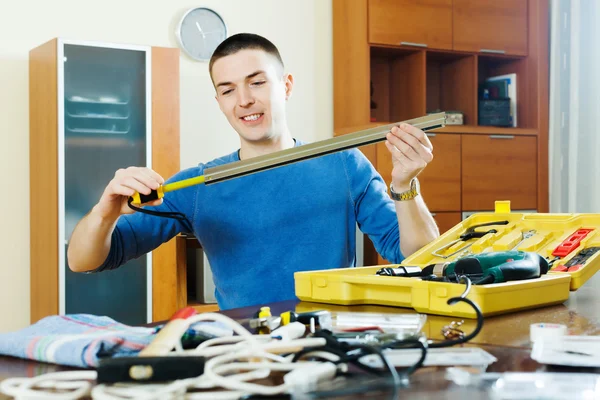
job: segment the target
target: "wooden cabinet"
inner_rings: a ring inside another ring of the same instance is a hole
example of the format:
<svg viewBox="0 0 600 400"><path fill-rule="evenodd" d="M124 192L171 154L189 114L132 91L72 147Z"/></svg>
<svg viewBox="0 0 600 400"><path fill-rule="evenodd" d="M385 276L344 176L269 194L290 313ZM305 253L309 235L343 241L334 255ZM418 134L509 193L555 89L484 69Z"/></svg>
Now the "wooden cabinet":
<svg viewBox="0 0 600 400"><path fill-rule="evenodd" d="M376 44L401 45L424 47L438 49L452 50L452 0L369 0L368 9L369 42Z"/></svg>
<svg viewBox="0 0 600 400"><path fill-rule="evenodd" d="M535 210L548 213L548 64L549 0L332 0L334 75L334 130L336 136L353 132L369 125L373 126L415 118L437 111L460 111L463 116L463 125L449 125L439 130L430 139L434 145L434 160L419 176L423 197L442 232L460 222L463 212L493 211L496 200L511 200L511 210ZM489 126L478 121L480 86L490 77L515 73L517 78L516 109L516 127ZM380 143L363 147L364 151L389 185L391 175L391 159L384 145ZM366 265L383 262L369 242L365 241L363 258ZM401 42L414 42L410 46Z"/></svg>
<svg viewBox="0 0 600 400"><path fill-rule="evenodd" d="M435 213L432 213L434 219L439 229L441 235L455 226L461 222L462 216L460 212L439 212Z"/></svg>
<svg viewBox="0 0 600 400"><path fill-rule="evenodd" d="M372 88L371 115L374 121L399 121L419 117L425 113L426 101L425 96L426 92L424 83L425 77L425 52L418 50L374 49L371 56L370 71ZM409 96L403 95L410 92Z"/></svg>
<svg viewBox="0 0 600 400"><path fill-rule="evenodd" d="M461 211L461 167L460 163L461 145L461 136L457 134L430 134L429 138L434 148L433 153L434 157L432 162L427 166L419 176L422 196L431 212L446 211Z"/></svg>
<svg viewBox="0 0 600 400"><path fill-rule="evenodd" d="M463 135L462 140L462 210L493 210L495 200L511 200L511 209L537 209L537 142L536 137L525 136L475 135Z"/></svg>
<svg viewBox="0 0 600 400"><path fill-rule="evenodd" d="M173 176L180 169L179 106L179 50L175 48L109 44L53 39L31 50L29 54L30 195L31 323L51 315L86 313L108 316L123 323L134 325L167 319L184 304L180 297L180 284L177 280L177 255L175 238L146 255L130 261L117 270L94 274L74 273L69 269L67 257L68 241L75 226L96 203L117 169L133 165L150 167L165 177Z"/></svg>
<svg viewBox="0 0 600 400"><path fill-rule="evenodd" d="M527 21L528 13L528 2L524 0L453 0L453 49L462 51L499 53L517 55L527 55L528 37L527 39L528 27Z"/></svg>
<svg viewBox="0 0 600 400"><path fill-rule="evenodd" d="M457 134L429 134L429 138L434 148L434 159L423 171L419 176L422 195L430 211L461 211L461 188L460 184L461 176L460 162L461 144L461 137ZM385 145L382 143L377 145L377 169L388 186L391 182L392 163L391 154Z"/></svg>

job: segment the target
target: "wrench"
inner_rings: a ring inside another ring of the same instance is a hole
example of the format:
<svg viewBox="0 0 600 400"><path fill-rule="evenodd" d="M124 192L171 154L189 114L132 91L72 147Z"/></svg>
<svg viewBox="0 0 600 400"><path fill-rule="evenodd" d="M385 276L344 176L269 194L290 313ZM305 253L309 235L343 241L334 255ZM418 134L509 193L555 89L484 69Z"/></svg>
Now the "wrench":
<svg viewBox="0 0 600 400"><path fill-rule="evenodd" d="M522 239L510 250L514 250L517 249L519 245L520 245L527 239L533 236L536 232L536 230L527 230L529 231L522 232Z"/></svg>

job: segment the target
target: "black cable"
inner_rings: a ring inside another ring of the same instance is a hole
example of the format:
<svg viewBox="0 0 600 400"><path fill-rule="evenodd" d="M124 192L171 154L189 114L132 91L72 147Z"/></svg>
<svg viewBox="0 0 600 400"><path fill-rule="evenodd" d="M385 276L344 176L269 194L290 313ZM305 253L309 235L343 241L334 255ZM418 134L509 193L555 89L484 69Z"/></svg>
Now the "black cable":
<svg viewBox="0 0 600 400"><path fill-rule="evenodd" d="M400 378L396 370L395 366L391 365L389 361L385 356L380 349L375 346L372 346L364 344L356 344L356 345L349 346L353 349L350 351L357 350L365 350L370 353L378 355L382 362L384 367L388 370L393 379L395 386L400 386L402 383ZM357 361L358 364L363 364L358 361Z"/></svg>
<svg viewBox="0 0 600 400"><path fill-rule="evenodd" d="M339 357L339 360L335 362L336 364L343 363L349 363L369 373L380 376L382 371L364 364L359 359L369 354L376 354L381 360L384 368L388 370L390 375L393 379L394 385L402 385L401 379L394 366L390 364L388 360L381 350L390 346L379 346L363 344L359 344L351 345L337 340L332 333L326 330L316 331L313 336L318 337L322 337L326 339L326 344L324 347L312 348L307 348L295 353L292 362L296 362L304 355L317 351L323 351L331 353ZM423 365L427 352L427 344L417 339L411 339L392 342L396 347L419 347L423 350L420 359L413 365L407 368L403 373L407 375L411 374ZM323 357L314 356L318 358L325 358Z"/></svg>
<svg viewBox="0 0 600 400"><path fill-rule="evenodd" d="M132 204L133 198L130 197L128 200L128 206L135 211L155 216L157 216L176 219L182 221L186 220L185 214L177 212L161 212L149 210L137 207Z"/></svg>
<svg viewBox="0 0 600 400"><path fill-rule="evenodd" d="M417 339L409 339L405 340L393 342L388 345L384 346L384 348L396 349L407 348L415 348L415 345L422 350L421 354L421 358L414 364L406 369L404 372L406 375L410 375L415 372L418 368L422 367L427 355L428 343L425 341Z"/></svg>
<svg viewBox="0 0 600 400"><path fill-rule="evenodd" d="M394 366L389 363L382 350L387 349L412 348L420 347L422 351L421 357L415 364L403 371L403 375L407 377L423 366L427 353L428 348L438 348L449 347L467 342L475 337L483 328L484 317L478 305L466 297L470 290L472 283L468 276L461 275L457 280L466 282L466 288L461 296L451 298L447 301L447 305L453 305L463 301L473 308L477 316L477 325L474 331L462 338L435 343L431 343L417 338L393 341L381 346L373 346L360 344L356 345L350 345L340 342L328 331L318 331L313 335L326 338L326 347L305 349L295 354L292 362L298 361L303 355L317 351L325 351L336 355L341 358L336 363L351 363L364 370L381 377L381 371L361 363L359 359L365 356L365 351L376 354L381 358L383 365L389 372L393 379L393 383L386 383L390 381L380 381L376 382L377 389L393 389L392 398L397 398L397 390L403 383ZM361 385L361 390L345 386L331 390L322 390L310 392L316 397L364 393L365 385ZM349 354L358 349L358 354Z"/></svg>
<svg viewBox="0 0 600 400"><path fill-rule="evenodd" d="M475 329L470 334L458 339L447 340L442 342L434 343L430 343L429 346L431 348L437 348L450 347L459 344L465 343L474 338L481 330L483 326L484 318L482 313L478 305L466 297L471 287L471 281L468 277L464 275L460 277L460 281L465 281L467 286L466 290L464 292L460 297L456 297L450 298L447 302L448 305L452 305L460 302L464 302L471 306L474 309L477 316L477 324Z"/></svg>

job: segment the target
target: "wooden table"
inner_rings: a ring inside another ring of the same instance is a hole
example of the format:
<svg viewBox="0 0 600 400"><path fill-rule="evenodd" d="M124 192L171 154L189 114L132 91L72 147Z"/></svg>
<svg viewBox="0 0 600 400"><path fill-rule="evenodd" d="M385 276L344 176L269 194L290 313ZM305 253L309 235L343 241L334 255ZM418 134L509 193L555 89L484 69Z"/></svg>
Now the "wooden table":
<svg viewBox="0 0 600 400"><path fill-rule="evenodd" d="M600 373L600 369L586 368L564 368L539 364L530 358L531 345L529 335L529 324L541 322L566 324L571 335L600 335L600 274L592 278L576 292L572 292L570 297L564 304L498 316L486 318L482 331L469 343L483 348L499 360L488 367L487 372L526 371L576 371ZM409 394L425 398L463 399L467 396L474 399L488 398L486 393L472 389L457 388L444 378L444 368L424 368L417 371L411 378L410 387L401 389L398 396ZM7 357L0 357L0 380L10 377L29 377L45 373L67 370L70 368ZM407 313L415 311L405 309L377 306L339 306L323 304L289 301L270 305L273 314L291 310L301 312L324 309L334 311L373 312L377 311ZM430 339L442 339L441 328L455 319L448 317L428 315L424 330ZM221 312L235 319L241 320L251 317L257 308L248 307ZM390 400L390 392L379 394L375 392L369 394L370 399L384 398ZM466 320L462 328L469 333L475 326L475 321Z"/></svg>

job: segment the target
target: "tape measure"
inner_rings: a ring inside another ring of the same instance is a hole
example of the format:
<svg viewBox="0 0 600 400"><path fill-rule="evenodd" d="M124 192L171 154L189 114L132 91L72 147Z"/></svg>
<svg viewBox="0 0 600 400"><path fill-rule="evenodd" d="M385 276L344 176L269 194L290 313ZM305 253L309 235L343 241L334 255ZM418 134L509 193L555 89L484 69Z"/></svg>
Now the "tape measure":
<svg viewBox="0 0 600 400"><path fill-rule="evenodd" d="M562 324L546 323L539 323L535 324L530 324L530 338L531 342L547 339L555 339L560 338L567 335L567 326Z"/></svg>

